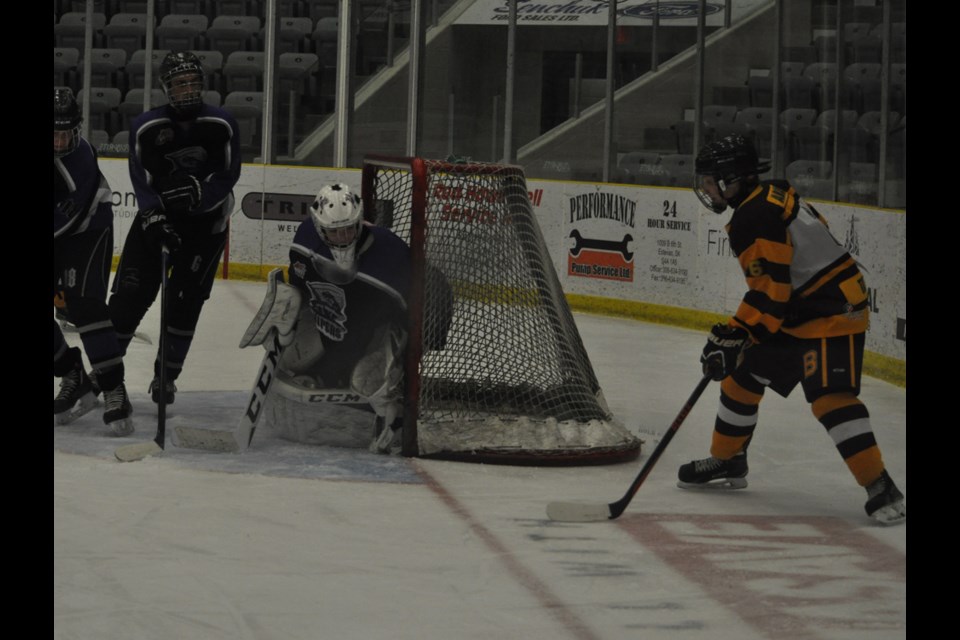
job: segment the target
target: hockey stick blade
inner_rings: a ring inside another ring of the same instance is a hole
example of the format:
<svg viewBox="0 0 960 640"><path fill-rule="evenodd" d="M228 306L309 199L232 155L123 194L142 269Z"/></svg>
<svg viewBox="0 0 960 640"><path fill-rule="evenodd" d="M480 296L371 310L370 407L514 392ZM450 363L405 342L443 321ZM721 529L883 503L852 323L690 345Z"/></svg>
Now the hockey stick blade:
<svg viewBox="0 0 960 640"><path fill-rule="evenodd" d="M552 502L547 505L547 514L549 519L558 522L593 522L607 520L612 518L609 505L593 503L561 502Z"/></svg>
<svg viewBox="0 0 960 640"><path fill-rule="evenodd" d="M581 504L569 502L556 502L548 504L547 515L552 520L566 522L590 522L617 518L624 512L675 434L712 378L705 374L696 387L628 489L620 500L606 505L592 504Z"/></svg>
<svg viewBox="0 0 960 640"><path fill-rule="evenodd" d="M119 447L115 451L115 457L122 462L131 462L141 460L149 456L156 455L165 451L153 440L136 443Z"/></svg>

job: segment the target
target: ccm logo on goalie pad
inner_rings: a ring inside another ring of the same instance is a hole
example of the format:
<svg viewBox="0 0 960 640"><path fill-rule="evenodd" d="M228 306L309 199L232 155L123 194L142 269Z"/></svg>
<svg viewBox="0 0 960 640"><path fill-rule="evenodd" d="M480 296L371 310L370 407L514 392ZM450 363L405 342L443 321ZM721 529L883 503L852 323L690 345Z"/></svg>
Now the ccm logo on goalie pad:
<svg viewBox="0 0 960 640"><path fill-rule="evenodd" d="M359 394L340 392L334 392L332 393L316 393L307 395L307 401L311 403L326 403L345 404L343 403L353 404L366 403L367 399Z"/></svg>

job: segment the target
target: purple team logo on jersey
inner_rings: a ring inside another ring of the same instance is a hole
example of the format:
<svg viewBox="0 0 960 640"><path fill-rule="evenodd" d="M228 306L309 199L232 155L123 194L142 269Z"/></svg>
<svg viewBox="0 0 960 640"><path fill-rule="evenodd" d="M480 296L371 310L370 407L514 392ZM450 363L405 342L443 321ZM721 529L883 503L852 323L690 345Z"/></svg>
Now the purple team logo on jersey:
<svg viewBox="0 0 960 640"><path fill-rule="evenodd" d="M180 168L188 172L192 172L198 169L208 158L208 153L202 146L191 146L168 153L164 157L172 163L175 167Z"/></svg>
<svg viewBox="0 0 960 640"><path fill-rule="evenodd" d="M340 287L326 282L308 282L307 285L310 291L310 298L309 305L316 318L316 327L320 333L335 341L342 341L345 337L347 332L346 323L347 317L345 312L346 306L345 294Z"/></svg>
<svg viewBox="0 0 960 640"><path fill-rule="evenodd" d="M174 137L174 133L173 128L165 127L160 129L156 136L155 141L156 146L162 146L167 144L173 141Z"/></svg>

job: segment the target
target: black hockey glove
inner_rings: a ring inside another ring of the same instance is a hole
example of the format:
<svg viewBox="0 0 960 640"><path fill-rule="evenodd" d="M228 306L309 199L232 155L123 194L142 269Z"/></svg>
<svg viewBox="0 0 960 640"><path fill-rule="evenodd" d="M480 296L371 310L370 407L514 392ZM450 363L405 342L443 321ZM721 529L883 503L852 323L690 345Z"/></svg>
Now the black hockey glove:
<svg viewBox="0 0 960 640"><path fill-rule="evenodd" d="M750 343L750 336L744 329L723 323L717 323L712 329L701 357L704 375L710 375L713 380L718 381L722 380L731 374L739 365L742 361L742 352Z"/></svg>
<svg viewBox="0 0 960 640"><path fill-rule="evenodd" d="M165 211L170 212L187 212L195 210L201 202L202 186L198 179L190 175L177 175L169 177L157 179L155 185Z"/></svg>
<svg viewBox="0 0 960 640"><path fill-rule="evenodd" d="M168 220L164 212L158 209L154 209L141 212L141 223L144 234L147 241L151 246L158 248L162 245L166 246L171 252L175 252L181 246L182 242L180 237Z"/></svg>

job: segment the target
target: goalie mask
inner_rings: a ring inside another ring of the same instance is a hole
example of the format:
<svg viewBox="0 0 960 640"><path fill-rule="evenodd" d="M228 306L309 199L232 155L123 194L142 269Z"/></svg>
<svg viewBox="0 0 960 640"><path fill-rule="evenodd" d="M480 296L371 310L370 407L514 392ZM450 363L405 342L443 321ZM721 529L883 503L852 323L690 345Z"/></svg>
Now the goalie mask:
<svg viewBox="0 0 960 640"><path fill-rule="evenodd" d="M80 138L80 126L82 122L82 118L79 107L70 88L54 88L54 157L61 157L69 154L79 146Z"/></svg>
<svg viewBox="0 0 960 640"><path fill-rule="evenodd" d="M736 207L747 194L745 188L728 192L735 185L740 184L745 187L757 183L759 174L770 170L769 162L760 162L756 151L750 140L740 135L731 135L704 146L697 156L695 164L696 182L694 188L696 194L704 205L716 213L721 213L729 206Z"/></svg>
<svg viewBox="0 0 960 640"><path fill-rule="evenodd" d="M356 247L360 235L363 213L361 198L346 185L341 183L335 183L320 190L310 208L310 215L319 235L329 248L338 266L345 271L353 271L356 265Z"/></svg>
<svg viewBox="0 0 960 640"><path fill-rule="evenodd" d="M198 57L190 52L171 52L165 56L160 66L159 72L161 85L171 107L181 116L191 117L199 111L203 103L202 96L204 77L202 65Z"/></svg>

